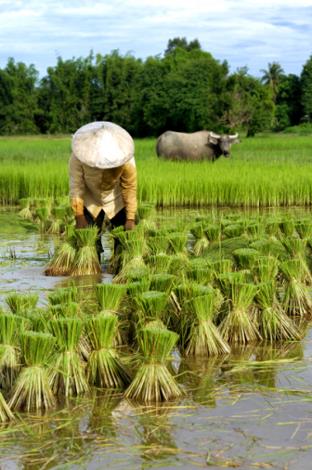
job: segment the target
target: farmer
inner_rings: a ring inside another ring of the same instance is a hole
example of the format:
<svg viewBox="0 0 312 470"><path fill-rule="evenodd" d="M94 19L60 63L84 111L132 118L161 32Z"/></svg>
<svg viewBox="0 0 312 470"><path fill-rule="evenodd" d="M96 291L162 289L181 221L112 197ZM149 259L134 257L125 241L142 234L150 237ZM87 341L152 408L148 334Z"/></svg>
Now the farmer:
<svg viewBox="0 0 312 470"><path fill-rule="evenodd" d="M95 224L101 232L105 214L113 227L124 225L125 230L134 230L137 205L136 189L137 185L137 177L134 156L134 142L128 132L116 124L104 121L88 123L77 130L72 139L72 153L69 165L70 189L71 206L74 212L76 223L76 228L84 228ZM97 251L100 259L103 249L100 236L97 243Z"/></svg>

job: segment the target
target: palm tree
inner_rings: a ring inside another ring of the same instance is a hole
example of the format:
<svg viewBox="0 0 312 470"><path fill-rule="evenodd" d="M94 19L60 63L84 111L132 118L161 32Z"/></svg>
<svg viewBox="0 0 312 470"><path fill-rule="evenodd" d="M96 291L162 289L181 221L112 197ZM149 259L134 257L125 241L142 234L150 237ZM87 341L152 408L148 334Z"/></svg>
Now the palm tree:
<svg viewBox="0 0 312 470"><path fill-rule="evenodd" d="M262 83L263 83L271 88L273 98L274 102L275 102L278 91L278 89L281 79L282 78L284 74L284 70L282 68L279 63L275 62L267 64L269 65L267 70L262 69L261 71L263 75L261 79Z"/></svg>

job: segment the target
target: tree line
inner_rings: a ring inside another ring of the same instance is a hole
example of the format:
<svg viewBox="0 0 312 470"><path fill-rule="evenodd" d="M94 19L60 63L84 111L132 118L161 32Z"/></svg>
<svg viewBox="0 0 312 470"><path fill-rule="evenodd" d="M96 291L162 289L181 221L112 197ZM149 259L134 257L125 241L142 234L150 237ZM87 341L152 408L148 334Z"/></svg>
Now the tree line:
<svg viewBox="0 0 312 470"><path fill-rule="evenodd" d="M245 132L250 136L265 130L280 131L290 126L312 121L312 55L303 67L301 75L285 74L281 66L275 62L268 64L267 70L263 70L260 78L253 77L244 66L230 74L228 63L216 60L210 53L203 50L198 40L188 41L184 38L169 39L166 50L162 56L153 56L143 60L129 54L121 55L117 49L106 55L90 53L87 57L64 60L59 57L55 66L48 67L46 75L41 80L34 65L27 65L9 58L5 67L0 70L0 134L71 133L87 122L98 120L113 121L124 127L135 137L155 136L168 129L189 132L207 128L216 132Z"/></svg>

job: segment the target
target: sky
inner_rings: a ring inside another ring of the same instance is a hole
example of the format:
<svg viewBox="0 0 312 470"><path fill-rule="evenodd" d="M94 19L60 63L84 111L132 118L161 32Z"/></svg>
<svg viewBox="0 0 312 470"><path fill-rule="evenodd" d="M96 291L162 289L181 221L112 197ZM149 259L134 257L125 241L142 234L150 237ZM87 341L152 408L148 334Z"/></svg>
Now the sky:
<svg viewBox="0 0 312 470"><path fill-rule="evenodd" d="M73 57L86 57L91 50L104 55L117 48L121 54L129 53L144 60L147 56L162 55L170 38L185 37L189 40L197 38L200 42L203 50L210 52L216 60L228 62L232 73L238 68L246 66L253 76L262 76L261 70L266 69L269 63L278 62L286 72L300 75L303 66L312 54L312 0L132 0L62 0L0 0L0 67L4 67L9 56L16 60L35 65L41 77L45 75L47 67L55 65L58 55L67 60Z"/></svg>

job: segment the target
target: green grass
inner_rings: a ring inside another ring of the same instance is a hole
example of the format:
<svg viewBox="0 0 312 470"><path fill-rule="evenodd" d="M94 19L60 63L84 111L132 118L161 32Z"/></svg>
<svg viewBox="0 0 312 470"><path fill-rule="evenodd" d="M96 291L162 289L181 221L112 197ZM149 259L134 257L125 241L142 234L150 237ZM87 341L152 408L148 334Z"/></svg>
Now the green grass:
<svg viewBox="0 0 312 470"><path fill-rule="evenodd" d="M136 141L136 157L139 179L138 197L140 201L154 201L159 206L194 206L199 207L210 205L245 206L243 207L310 205L312 201L312 139L308 136L284 135L267 135L244 140L238 145L233 146L231 159L222 158L213 164L208 162L186 163L158 160L155 153L155 139L142 139ZM60 196L68 194L68 161L70 154L70 137L6 137L0 138L0 162L1 166L0 187L0 203L5 204L16 203L20 197L36 197Z"/></svg>

